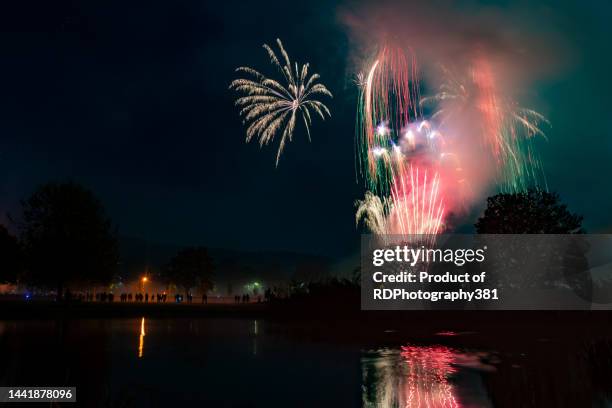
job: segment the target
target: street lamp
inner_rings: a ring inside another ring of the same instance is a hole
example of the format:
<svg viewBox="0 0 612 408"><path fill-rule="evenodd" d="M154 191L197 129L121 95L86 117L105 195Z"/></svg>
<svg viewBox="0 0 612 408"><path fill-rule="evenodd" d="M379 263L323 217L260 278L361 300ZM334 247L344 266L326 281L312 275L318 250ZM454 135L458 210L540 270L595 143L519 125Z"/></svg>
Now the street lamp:
<svg viewBox="0 0 612 408"><path fill-rule="evenodd" d="M144 292L145 287L145 283L148 281L148 277L147 276L143 276L141 280L141 292Z"/></svg>

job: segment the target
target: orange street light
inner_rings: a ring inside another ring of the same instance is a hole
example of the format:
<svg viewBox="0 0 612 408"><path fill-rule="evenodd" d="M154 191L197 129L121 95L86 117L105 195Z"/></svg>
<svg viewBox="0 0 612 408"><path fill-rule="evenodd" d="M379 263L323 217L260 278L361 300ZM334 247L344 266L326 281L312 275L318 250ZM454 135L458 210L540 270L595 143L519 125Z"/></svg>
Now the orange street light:
<svg viewBox="0 0 612 408"><path fill-rule="evenodd" d="M148 280L148 277L146 275L141 278L141 292L144 292L145 288L145 285Z"/></svg>

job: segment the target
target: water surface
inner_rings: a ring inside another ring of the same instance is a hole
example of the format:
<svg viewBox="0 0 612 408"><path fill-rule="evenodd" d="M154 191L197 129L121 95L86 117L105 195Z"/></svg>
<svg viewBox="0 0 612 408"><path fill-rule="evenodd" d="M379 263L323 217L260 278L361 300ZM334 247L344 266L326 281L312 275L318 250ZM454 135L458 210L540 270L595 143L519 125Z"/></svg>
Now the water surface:
<svg viewBox="0 0 612 408"><path fill-rule="evenodd" d="M77 399L88 406L122 407L139 406L159 407L192 405L222 407L446 407L609 406L612 383L612 343L606 339L592 339L587 342L568 342L563 339L533 338L516 342L475 333L433 333L429 339L406 339L394 344L348 344L338 341L313 341L302 333L293 333L280 325L263 320L222 318L172 319L142 317L134 319L82 319L47 321L0 321L0 385L77 385Z"/></svg>

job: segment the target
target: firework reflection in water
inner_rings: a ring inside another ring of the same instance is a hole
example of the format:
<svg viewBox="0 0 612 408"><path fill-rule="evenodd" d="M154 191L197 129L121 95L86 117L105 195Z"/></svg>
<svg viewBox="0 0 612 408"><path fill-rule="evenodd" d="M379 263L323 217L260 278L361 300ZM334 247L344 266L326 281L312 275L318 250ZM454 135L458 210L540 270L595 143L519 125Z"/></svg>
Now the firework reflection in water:
<svg viewBox="0 0 612 408"><path fill-rule="evenodd" d="M369 352L362 360L362 403L363 407L447 408L463 406L459 397L460 391L462 395L471 394L470 402L477 402L478 406L486 407L491 405L484 390L461 390L459 384L454 382L454 377L461 375L466 367L473 373L488 371L495 371L494 367L482 363L481 359L487 353L463 353L446 346L440 345L423 346L407 345L398 350L386 349Z"/></svg>

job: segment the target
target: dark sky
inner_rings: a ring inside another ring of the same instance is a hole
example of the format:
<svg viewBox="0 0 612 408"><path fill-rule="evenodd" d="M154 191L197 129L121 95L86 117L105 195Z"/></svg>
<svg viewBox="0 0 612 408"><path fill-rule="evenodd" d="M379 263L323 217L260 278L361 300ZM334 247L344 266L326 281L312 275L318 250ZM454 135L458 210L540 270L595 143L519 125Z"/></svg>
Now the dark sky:
<svg viewBox="0 0 612 408"><path fill-rule="evenodd" d="M123 235L161 242L253 249L283 249L340 256L355 251L359 236L354 225L354 201L364 193L355 179L354 153L355 91L350 84L349 47L346 28L338 21L338 7L355 7L332 1L289 2L241 1L23 1L3 5L0 11L2 49L0 67L0 210L16 213L19 200L45 181L73 179L97 192ZM532 20L563 34L572 60L564 70L536 84L533 90L538 107L553 123L548 142L539 145L551 189L558 191L573 211L584 214L586 228L593 232L608 228L612 220L608 204L611 198L610 177L612 168L611 63L610 43L612 7L601 2L551 2L547 4L522 2L518 7L533 11ZM260 150L257 143L244 143L244 130L228 87L237 66L248 65L273 73L261 44L281 37L293 60L308 61L334 95L331 120L315 123L310 144L299 127L294 142L287 147L278 168L274 166L276 145ZM509 2L488 3L482 7L508 8Z"/></svg>

